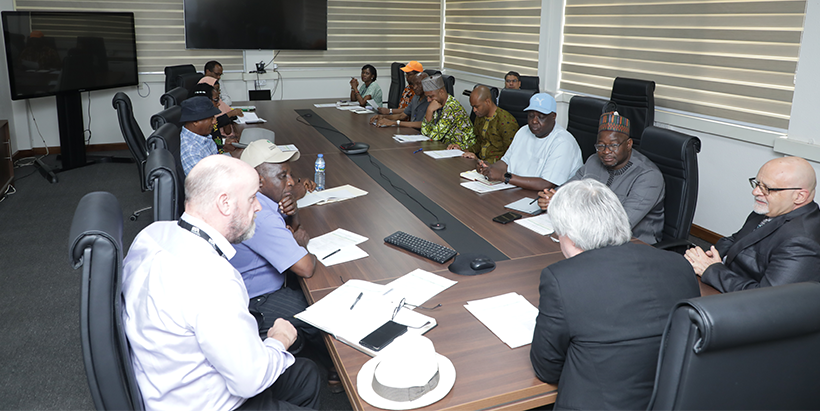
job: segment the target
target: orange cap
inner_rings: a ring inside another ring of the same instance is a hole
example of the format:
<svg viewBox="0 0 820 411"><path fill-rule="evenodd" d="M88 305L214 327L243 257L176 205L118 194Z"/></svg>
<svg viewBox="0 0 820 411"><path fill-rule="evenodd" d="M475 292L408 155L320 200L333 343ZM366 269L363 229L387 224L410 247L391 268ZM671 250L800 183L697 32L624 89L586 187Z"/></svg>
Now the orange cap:
<svg viewBox="0 0 820 411"><path fill-rule="evenodd" d="M407 72L422 72L423 68L422 64L417 61L410 61L408 64L401 68L402 71Z"/></svg>

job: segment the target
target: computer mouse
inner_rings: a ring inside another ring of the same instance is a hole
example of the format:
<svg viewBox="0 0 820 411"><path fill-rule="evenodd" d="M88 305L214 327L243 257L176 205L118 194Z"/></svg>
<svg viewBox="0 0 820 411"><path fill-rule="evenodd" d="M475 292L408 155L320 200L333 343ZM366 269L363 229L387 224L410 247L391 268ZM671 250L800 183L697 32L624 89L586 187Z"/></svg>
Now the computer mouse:
<svg viewBox="0 0 820 411"><path fill-rule="evenodd" d="M470 262L470 266L473 270L478 271L495 268L496 264L492 260L485 258L475 258Z"/></svg>

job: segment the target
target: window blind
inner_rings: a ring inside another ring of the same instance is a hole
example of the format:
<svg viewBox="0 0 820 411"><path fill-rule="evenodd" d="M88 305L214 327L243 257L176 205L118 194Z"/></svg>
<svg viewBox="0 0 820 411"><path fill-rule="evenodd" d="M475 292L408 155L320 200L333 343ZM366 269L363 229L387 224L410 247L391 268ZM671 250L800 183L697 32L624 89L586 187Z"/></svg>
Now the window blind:
<svg viewBox="0 0 820 411"><path fill-rule="evenodd" d="M523 75L538 75L539 45L541 10L541 0L446 0L445 8L444 60L443 67L502 79L508 71L516 71Z"/></svg>
<svg viewBox="0 0 820 411"><path fill-rule="evenodd" d="M561 89L609 97L614 78L619 76L656 81L655 106L783 129L788 128L795 74L805 11L805 1L643 0L613 2L598 0L566 0Z"/></svg>

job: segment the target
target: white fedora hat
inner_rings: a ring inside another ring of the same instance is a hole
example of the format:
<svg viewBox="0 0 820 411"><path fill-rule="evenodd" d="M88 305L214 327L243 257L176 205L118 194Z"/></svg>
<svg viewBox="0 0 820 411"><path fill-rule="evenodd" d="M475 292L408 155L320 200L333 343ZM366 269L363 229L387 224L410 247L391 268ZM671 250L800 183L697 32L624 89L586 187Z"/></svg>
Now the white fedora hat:
<svg viewBox="0 0 820 411"><path fill-rule="evenodd" d="M374 407L391 410L407 410L427 406L440 400L449 393L455 382L456 372L452 362L444 356L436 353L433 344L428 338L414 334L406 334L395 340L376 356L364 364L357 377L357 386L360 397Z"/></svg>

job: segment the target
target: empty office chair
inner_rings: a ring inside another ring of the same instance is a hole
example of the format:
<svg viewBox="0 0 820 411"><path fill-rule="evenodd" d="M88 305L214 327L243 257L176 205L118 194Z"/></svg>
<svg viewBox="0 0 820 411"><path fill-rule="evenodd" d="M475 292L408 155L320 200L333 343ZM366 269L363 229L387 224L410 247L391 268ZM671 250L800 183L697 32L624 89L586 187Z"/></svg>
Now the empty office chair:
<svg viewBox="0 0 820 411"><path fill-rule="evenodd" d="M84 364L91 394L96 410L144 410L142 399L132 366L130 348L123 328L122 317L121 278L123 255L122 235L123 229L122 213L119 202L112 194L105 192L93 192L84 196L77 206L70 230L69 245L70 257L74 268L82 267L80 324Z"/></svg>
<svg viewBox="0 0 820 411"><path fill-rule="evenodd" d="M167 92L160 97L160 102L166 109L170 107L178 105L188 97L189 91L183 87L175 87L175 88Z"/></svg>
<svg viewBox="0 0 820 411"><path fill-rule="evenodd" d="M174 161L176 182L176 204L177 216L178 218L184 208L184 186L185 176L180 157L180 127L172 123L166 123L161 126L150 135L147 140L147 144L150 150L161 149L167 150L172 156ZM146 169L147 173L151 169Z"/></svg>
<svg viewBox="0 0 820 411"><path fill-rule="evenodd" d="M619 113L629 119L634 148L640 148L642 142L641 138L643 131L646 127L654 125L654 96L655 84L653 81L649 81L618 77L614 81L610 100L617 104Z"/></svg>
<svg viewBox="0 0 820 411"><path fill-rule="evenodd" d="M146 175L147 183L151 188L153 195L153 211L154 221L170 221L179 219L183 210L183 204L178 203L181 197L179 191L185 189L181 185L183 180L178 178L176 164L174 157L169 150L162 148L155 148L149 153L146 165Z"/></svg>
<svg viewBox="0 0 820 411"><path fill-rule="evenodd" d="M268 140L275 144L275 133L272 131L264 128L258 127L252 128L247 128L242 131L240 138L240 143L249 144L254 141L259 140Z"/></svg>
<svg viewBox="0 0 820 411"><path fill-rule="evenodd" d="M404 63L394 62L391 65L391 82L388 97L388 108L398 108L405 86L405 72L401 70L405 65Z"/></svg>
<svg viewBox="0 0 820 411"><path fill-rule="evenodd" d="M181 127L179 120L181 115L181 106L177 105L173 105L173 106L166 108L155 114L151 117L150 121L152 129L156 130L157 129L164 124L171 123Z"/></svg>
<svg viewBox="0 0 820 411"><path fill-rule="evenodd" d="M639 151L656 164L664 176L665 184L664 213L664 224L662 241L654 245L660 248L684 251L686 247L696 207L699 181L697 154L700 150L701 143L698 138L671 130L650 126L645 129L643 135L643 145Z"/></svg>
<svg viewBox="0 0 820 411"><path fill-rule="evenodd" d="M180 85L178 79L179 76L184 74L197 73L196 68L190 64L186 64L187 65L168 66L164 68L165 78L165 91L166 93Z"/></svg>
<svg viewBox="0 0 820 411"><path fill-rule="evenodd" d="M130 99L124 92L117 92L112 101L113 106L116 110L119 124L125 141L137 165L140 182L140 187L143 192L149 190L145 183L145 176L144 169L147 158L147 150L146 139L133 114L133 107ZM134 211L133 215L138 217L141 213L151 208L147 207Z"/></svg>
<svg viewBox="0 0 820 411"><path fill-rule="evenodd" d="M537 76L520 76L520 89L529 90L535 90L536 92L540 92L540 78Z"/></svg>
<svg viewBox="0 0 820 411"><path fill-rule="evenodd" d="M662 339L654 390L648 410L774 410L817 409L820 404L820 357L816 354L820 343L820 283L798 283L691 299L678 303L670 316Z"/></svg>
<svg viewBox="0 0 820 411"><path fill-rule="evenodd" d="M582 152L582 157L584 161L596 152L594 145L597 141L597 133L600 117L607 102L606 100L582 96L575 96L571 98L569 105L567 130L575 137Z"/></svg>
<svg viewBox="0 0 820 411"><path fill-rule="evenodd" d="M523 111L529 104L530 99L536 92L532 90L501 89L499 93L498 106L511 113L516 119L520 127L527 124L527 113Z"/></svg>

